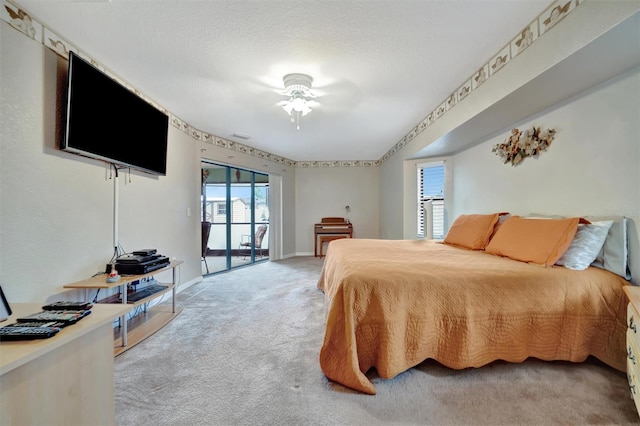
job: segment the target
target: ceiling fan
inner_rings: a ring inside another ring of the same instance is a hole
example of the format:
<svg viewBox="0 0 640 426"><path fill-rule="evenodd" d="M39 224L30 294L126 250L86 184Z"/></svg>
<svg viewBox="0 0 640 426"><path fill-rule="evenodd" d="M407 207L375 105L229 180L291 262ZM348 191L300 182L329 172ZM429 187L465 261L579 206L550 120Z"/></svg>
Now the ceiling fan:
<svg viewBox="0 0 640 426"><path fill-rule="evenodd" d="M284 75L283 79L285 90L279 93L289 98L278 103L291 117L291 122L296 124L298 131L300 127L300 118L312 111L312 106L316 106L316 102L312 100L318 97L311 89L313 78L305 74L297 73Z"/></svg>
<svg viewBox="0 0 640 426"><path fill-rule="evenodd" d="M287 98L275 101L272 105L283 108L290 116L291 122L295 123L298 130L300 125L300 118L315 110L322 110L323 114L342 114L357 107L361 100L361 92L355 83L347 79L330 79L326 77L320 77L314 78L305 73L285 73L284 77L275 77L273 72L269 77L263 77L253 83L259 91L267 90L279 97L285 96Z"/></svg>

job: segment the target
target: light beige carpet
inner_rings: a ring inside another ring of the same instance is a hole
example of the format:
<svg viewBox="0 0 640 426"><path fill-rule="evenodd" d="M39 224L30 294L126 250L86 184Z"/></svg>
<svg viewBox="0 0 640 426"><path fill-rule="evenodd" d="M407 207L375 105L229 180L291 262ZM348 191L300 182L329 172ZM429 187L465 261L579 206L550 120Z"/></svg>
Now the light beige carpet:
<svg viewBox="0 0 640 426"><path fill-rule="evenodd" d="M430 360L388 381L372 376L378 394L374 396L360 394L328 381L319 368L318 355L323 336L324 294L315 287L323 259L310 257L299 257L281 261L264 263L214 276L179 293L177 300L184 310L177 318L151 337L115 358L116 412L118 425L495 425L628 425L640 423L624 374L590 358L586 363L544 362L532 359L520 364L497 362L481 368L455 371Z"/></svg>

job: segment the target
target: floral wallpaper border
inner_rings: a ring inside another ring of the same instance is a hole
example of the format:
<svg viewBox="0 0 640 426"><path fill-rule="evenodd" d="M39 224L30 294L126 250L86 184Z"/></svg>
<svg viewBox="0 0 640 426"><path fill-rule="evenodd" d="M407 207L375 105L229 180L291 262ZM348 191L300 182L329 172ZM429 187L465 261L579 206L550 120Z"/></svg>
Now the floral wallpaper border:
<svg viewBox="0 0 640 426"><path fill-rule="evenodd" d="M474 90L476 89L506 66L510 60L520 54L540 37L552 28L578 6L587 0L554 0L549 6L528 25L524 28L507 44L502 48L486 63L477 70L455 91L440 103L438 107L431 112L412 130L408 133L381 157L381 163L389 159L398 152L419 134L453 108Z"/></svg>
<svg viewBox="0 0 640 426"><path fill-rule="evenodd" d="M554 0L545 10L478 69L432 111L417 125L390 149L379 160L335 161L295 161L260 150L249 146L200 131L141 93L133 86L102 65L58 34L33 18L17 4L10 0L2 0L4 6L0 12L3 20L28 37L38 41L62 57L68 58L69 52L73 51L150 103L169 115L171 125L189 135L194 139L217 146L292 167L308 168L321 167L377 167L401 150L419 134L462 101L472 92L507 65L510 60L520 54L541 36L552 28L579 5L587 0Z"/></svg>

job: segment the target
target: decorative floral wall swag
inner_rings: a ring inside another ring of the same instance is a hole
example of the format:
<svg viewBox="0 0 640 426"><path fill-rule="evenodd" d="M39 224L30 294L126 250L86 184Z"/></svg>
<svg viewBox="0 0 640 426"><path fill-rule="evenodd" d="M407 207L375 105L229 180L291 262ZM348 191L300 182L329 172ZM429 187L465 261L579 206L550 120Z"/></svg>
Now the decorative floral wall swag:
<svg viewBox="0 0 640 426"><path fill-rule="evenodd" d="M523 132L518 129L513 129L509 138L503 143L496 144L492 149L500 158L504 160L504 164L511 163L512 166L518 165L525 157L537 157L542 151L546 151L555 137L556 132L553 128L541 132L539 127L533 126L532 130L526 130Z"/></svg>

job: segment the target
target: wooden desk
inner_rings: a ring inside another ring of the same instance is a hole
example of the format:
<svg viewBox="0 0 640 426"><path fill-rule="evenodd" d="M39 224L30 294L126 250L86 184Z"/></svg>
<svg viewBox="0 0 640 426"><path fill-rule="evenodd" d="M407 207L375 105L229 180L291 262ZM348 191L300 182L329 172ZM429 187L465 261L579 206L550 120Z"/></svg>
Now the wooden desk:
<svg viewBox="0 0 640 426"><path fill-rule="evenodd" d="M113 320L129 311L132 307L127 305L115 304L111 305L94 305L92 313L75 324L65 327L55 337L28 341L0 342L0 425L115 425L113 334ZM15 318L42 311L41 304L12 304L13 315L0 326L14 323Z"/></svg>
<svg viewBox="0 0 640 426"><path fill-rule="evenodd" d="M353 225L343 218L335 217L326 217L321 219L321 223L316 223L314 226L314 256L318 257L318 250L319 238L325 238L324 241L320 240L320 255L322 258L322 243L327 242L337 238L326 239L330 236L341 236L344 238L353 238Z"/></svg>
<svg viewBox="0 0 640 426"><path fill-rule="evenodd" d="M320 252L319 257L324 257L323 251L323 247L324 243L329 243L332 241L339 239L348 238L348 236L346 235L324 235L319 237Z"/></svg>

